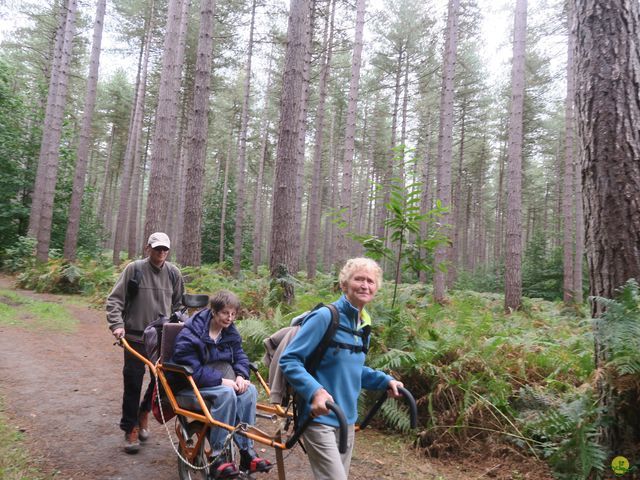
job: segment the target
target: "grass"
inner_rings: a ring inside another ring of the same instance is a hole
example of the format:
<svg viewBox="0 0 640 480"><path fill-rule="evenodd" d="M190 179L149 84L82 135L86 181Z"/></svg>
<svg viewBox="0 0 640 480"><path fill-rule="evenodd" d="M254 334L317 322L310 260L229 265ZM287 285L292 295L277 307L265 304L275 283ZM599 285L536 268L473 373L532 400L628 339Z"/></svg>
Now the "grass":
<svg viewBox="0 0 640 480"><path fill-rule="evenodd" d="M21 326L36 330L42 329L47 330L67 332L74 332L77 326L77 321L67 310L64 306L57 304L48 302L38 301L10 290L0 289L0 324L4 325Z"/></svg>
<svg viewBox="0 0 640 480"><path fill-rule="evenodd" d="M24 435L14 427L10 425L4 413L4 409L2 399L0 399L0 478L4 480L42 480L54 478L52 475L47 475L40 471L34 463L29 454L24 441Z"/></svg>

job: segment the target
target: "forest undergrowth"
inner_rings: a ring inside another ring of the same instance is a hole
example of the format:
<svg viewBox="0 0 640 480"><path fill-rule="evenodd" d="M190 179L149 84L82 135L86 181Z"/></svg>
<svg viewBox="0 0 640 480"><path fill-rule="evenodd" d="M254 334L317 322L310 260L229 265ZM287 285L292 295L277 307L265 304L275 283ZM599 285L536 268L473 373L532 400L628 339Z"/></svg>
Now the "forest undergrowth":
<svg viewBox="0 0 640 480"><path fill-rule="evenodd" d="M577 309L565 309L562 304L536 299L525 299L523 310L505 316L503 295L464 290L452 291L446 305L433 304L430 285L401 283L392 309L392 284L382 288L370 309L374 322L371 349L367 359L371 366L386 370L402 380L418 402L419 422L415 432L410 432L408 416L402 403L385 402L377 426L412 433L405 437L428 456L444 458L466 451L512 449L548 462L558 478L588 478L592 472L602 472L608 455L596 443L597 403L594 393L593 340L591 321ZM241 297L242 309L238 326L245 340L245 348L253 362L262 359L264 337L288 324L291 318L321 302L330 302L339 295L334 277L320 274L312 284L302 274L288 279L295 287L295 303L289 306L279 301L281 285L271 280L266 270L242 270L240 278L234 278L227 264L183 268L187 289L190 293L210 293L221 288L231 289ZM61 259L38 265L29 255L16 251L4 257L3 270L16 274L18 287L44 292L80 294L89 297L97 309L101 307L120 270L110 265L110 257L93 257L71 264ZM363 411L374 397L362 396Z"/></svg>

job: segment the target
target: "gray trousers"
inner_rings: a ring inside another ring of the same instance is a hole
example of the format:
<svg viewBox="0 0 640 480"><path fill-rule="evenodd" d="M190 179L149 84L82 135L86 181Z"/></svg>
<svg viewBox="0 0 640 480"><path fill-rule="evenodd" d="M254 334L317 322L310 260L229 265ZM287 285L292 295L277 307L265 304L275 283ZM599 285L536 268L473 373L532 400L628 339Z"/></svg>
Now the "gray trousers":
<svg viewBox="0 0 640 480"><path fill-rule="evenodd" d="M348 435L347 450L344 454L340 454L338 450L338 429L327 425L312 423L302 435L304 446L307 451L311 468L316 480L348 480L350 466L354 443L354 425L349 425Z"/></svg>

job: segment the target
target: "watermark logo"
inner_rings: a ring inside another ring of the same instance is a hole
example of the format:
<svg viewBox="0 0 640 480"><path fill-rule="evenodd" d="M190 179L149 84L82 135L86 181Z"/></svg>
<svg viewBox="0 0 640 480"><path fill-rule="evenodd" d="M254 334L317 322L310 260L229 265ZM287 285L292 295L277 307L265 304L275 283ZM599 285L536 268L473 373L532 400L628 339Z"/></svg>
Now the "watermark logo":
<svg viewBox="0 0 640 480"><path fill-rule="evenodd" d="M616 456L611 463L611 467L613 471L616 476L621 476L631 471L629 461L626 457L622 456Z"/></svg>

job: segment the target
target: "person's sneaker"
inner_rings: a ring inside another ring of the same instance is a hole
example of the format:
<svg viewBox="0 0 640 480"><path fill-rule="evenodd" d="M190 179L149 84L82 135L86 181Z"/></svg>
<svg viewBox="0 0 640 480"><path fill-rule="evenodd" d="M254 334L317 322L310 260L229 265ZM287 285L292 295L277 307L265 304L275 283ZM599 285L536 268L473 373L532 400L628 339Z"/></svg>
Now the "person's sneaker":
<svg viewBox="0 0 640 480"><path fill-rule="evenodd" d="M140 441L145 442L147 441L150 435L148 428L148 424L149 412L141 411L139 415L138 421L139 431L138 436Z"/></svg>
<svg viewBox="0 0 640 480"><path fill-rule="evenodd" d="M211 457L217 457L210 467L209 473L211 478L216 480L220 479L224 479L233 478L237 477L240 473L237 466L232 462L230 462L225 454L215 453Z"/></svg>
<svg viewBox="0 0 640 480"><path fill-rule="evenodd" d="M260 472L267 472L274 466L269 461L263 458L258 457L256 453L253 449L248 450L240 450L240 468L244 471L251 473Z"/></svg>
<svg viewBox="0 0 640 480"><path fill-rule="evenodd" d="M140 449L140 443L138 437L139 430L137 426L129 432L125 433L124 452L131 454L137 453Z"/></svg>

